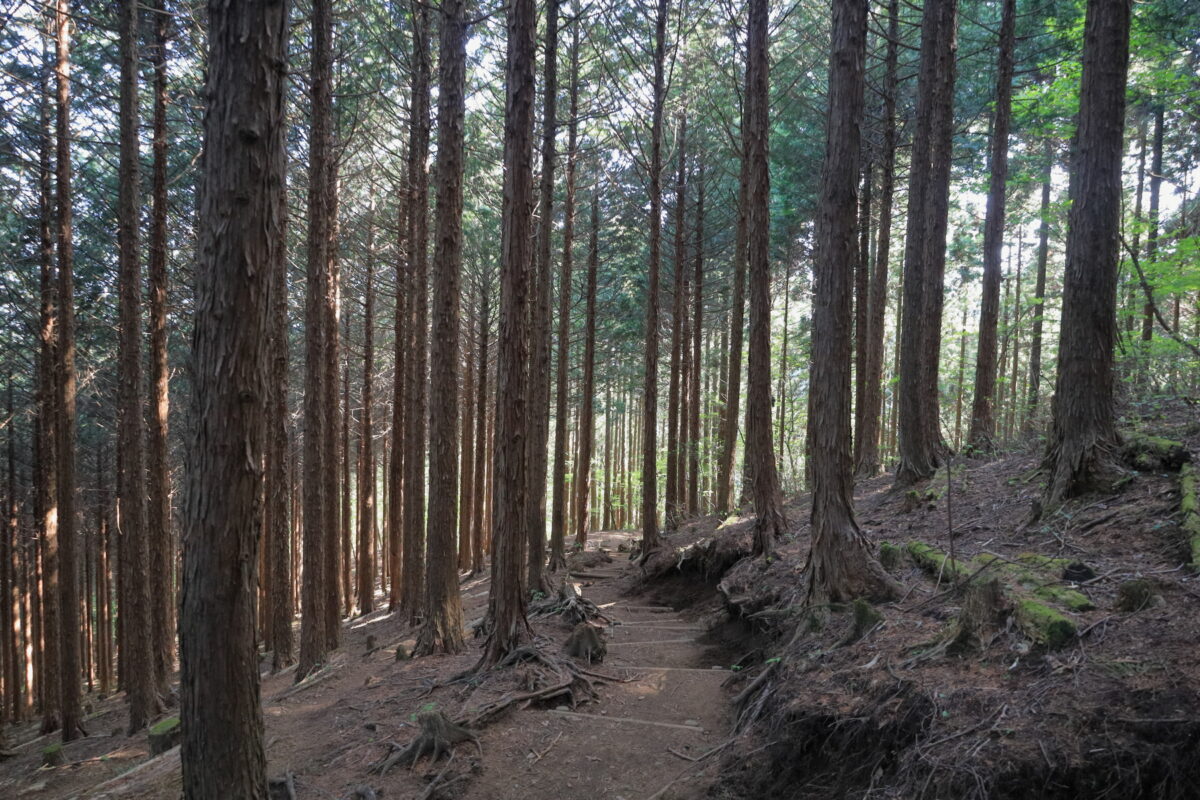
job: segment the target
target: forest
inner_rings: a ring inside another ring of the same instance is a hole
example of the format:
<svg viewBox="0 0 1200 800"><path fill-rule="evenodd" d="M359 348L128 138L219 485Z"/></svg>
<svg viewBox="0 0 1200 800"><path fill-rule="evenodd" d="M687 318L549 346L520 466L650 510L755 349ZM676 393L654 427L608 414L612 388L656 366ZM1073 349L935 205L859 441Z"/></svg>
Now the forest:
<svg viewBox="0 0 1200 800"><path fill-rule="evenodd" d="M1197 799L1200 790L1200 7L1194 0L293 0L0 0L0 798L143 800L635 800Z"/></svg>

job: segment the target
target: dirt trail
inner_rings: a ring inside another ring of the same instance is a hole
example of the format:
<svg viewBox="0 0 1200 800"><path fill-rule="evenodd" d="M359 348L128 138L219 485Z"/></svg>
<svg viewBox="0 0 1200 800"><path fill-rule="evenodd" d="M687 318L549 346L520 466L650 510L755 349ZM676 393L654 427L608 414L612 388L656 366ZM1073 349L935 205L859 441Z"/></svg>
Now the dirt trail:
<svg viewBox="0 0 1200 800"><path fill-rule="evenodd" d="M481 730L482 759L472 745L459 745L447 772L461 779L431 798L470 800L670 800L698 796L702 774L719 760L692 761L728 740L728 690L721 686L738 656L711 642L707 623L717 604L710 594L693 594L674 606L627 594L637 570L615 547L632 534L595 534L593 542L613 551L614 561L580 570L575 584L609 617L606 660L591 669L623 680L597 684L598 698L573 710L564 705L514 710ZM416 713L435 708L454 718L477 706L489 687L461 684L429 689L432 685L471 666L478 657L480 640L470 640L465 655L396 661L395 644L413 642L414 630L383 611L346 622L342 644L325 669L297 688L290 673L264 677L262 686L269 775L293 774L299 800L352 798L357 787L370 787L388 800L420 797L446 764L432 765L423 760L414 771L397 767L383 776L370 774L370 767L389 753L389 743L407 744L414 736ZM39 770L41 747L54 737L26 746L19 757L0 766L0 796L19 798L178 798L180 787L178 749L148 761L146 733L131 738L115 730L124 720L123 694L101 703L89 739L66 746L68 767ZM558 618L530 619L543 651L558 655L570 628ZM467 621L481 617L486 606L488 580L465 578L461 584ZM17 743L33 739L31 728L15 734Z"/></svg>

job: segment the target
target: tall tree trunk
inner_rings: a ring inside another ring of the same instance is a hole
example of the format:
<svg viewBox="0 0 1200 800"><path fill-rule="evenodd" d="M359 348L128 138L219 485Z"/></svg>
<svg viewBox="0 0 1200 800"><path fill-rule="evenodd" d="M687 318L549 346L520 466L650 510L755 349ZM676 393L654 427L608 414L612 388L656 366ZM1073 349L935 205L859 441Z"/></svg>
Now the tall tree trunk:
<svg viewBox="0 0 1200 800"><path fill-rule="evenodd" d="M667 453L665 499L665 526L668 531L676 529L680 517L679 462L680 450L679 446L681 414L681 379L684 315L686 307L684 274L686 269L686 241L684 233L686 202L686 152L687 120L685 115L680 115L677 137L677 170L675 190L673 277L668 389L667 426Z"/></svg>
<svg viewBox="0 0 1200 800"><path fill-rule="evenodd" d="M748 226L748 185L747 162L743 156L739 180L737 216L733 262L733 284L731 298L727 363L727 374L724 391L726 399L722 406L721 444L716 479L716 512L722 514L732 511L737 500L733 492L733 471L735 451L737 446L743 348ZM746 134L743 129L742 153L747 149Z"/></svg>
<svg viewBox="0 0 1200 800"><path fill-rule="evenodd" d="M166 175L167 165L167 58L169 17L163 0L154 0L154 42L150 58L154 74L152 198L153 203L149 262L150 361L152 402L148 440L148 486L147 527L149 559L151 620L155 686L160 697L168 696L175 652L175 622L174 551L170 495L171 489L168 455L169 375L167 327L167 229L168 201Z"/></svg>
<svg viewBox="0 0 1200 800"><path fill-rule="evenodd" d="M527 387L529 393L527 415L529 433L527 441L528 483L526 512L529 543L528 550L527 579L529 591L550 591L551 587L543 576L546 546L546 479L548 450L550 378L549 371L551 296L551 244L554 217L553 210L557 123L557 56L559 0L547 0L543 89L542 147L541 155L540 214L538 221L534 273L531 277L530 326L530 346Z"/></svg>
<svg viewBox="0 0 1200 800"><path fill-rule="evenodd" d="M701 154L698 166L694 265L693 282L693 321L691 394L689 406L690 417L687 421L689 431L686 457L688 461L686 496L686 506L689 517L700 514L699 487L701 434L700 425L703 313L705 179L704 160ZM609 411L606 402L606 417Z"/></svg>
<svg viewBox="0 0 1200 800"><path fill-rule="evenodd" d="M457 527L459 383L460 278L463 243L462 234L467 16L466 0L443 0L440 25L437 184L437 216L435 222L433 320L430 357L430 466L425 617L414 648L416 654L457 653L463 649L463 613L459 589L455 535Z"/></svg>
<svg viewBox="0 0 1200 800"><path fill-rule="evenodd" d="M59 727L58 683L59 665L58 565L57 438L58 418L56 408L58 356L58 320L57 275L55 265L54 197L51 180L58 174L51 172L49 103L43 101L39 141L40 184L39 188L40 282L38 378L37 385L37 416L35 436L35 504L37 508L36 538L32 543L31 559L34 563L30 580L31 610L35 627L32 634L36 664L36 694L42 714L41 734L49 733ZM43 556L40 581L36 562L39 548ZM49 99L48 74L43 74L44 96Z"/></svg>
<svg viewBox="0 0 1200 800"><path fill-rule="evenodd" d="M55 455L57 462L58 536L59 703L63 741L71 741L81 734L79 621L76 579L76 487L75 460L77 380L75 362L73 278L73 221L71 176L69 0L58 0L55 15L57 60L56 69L57 112L56 123L57 154L56 161L58 248L58 323L55 410L57 418Z"/></svg>
<svg viewBox="0 0 1200 800"><path fill-rule="evenodd" d="M1146 259L1149 264L1157 262L1159 226L1159 214L1163 166L1164 112L1163 106L1159 103L1154 107L1154 126L1152 134L1148 213L1148 230L1146 244ZM1154 315L1153 303L1147 300L1144 308L1141 335L1142 341L1149 342L1152 338Z"/></svg>
<svg viewBox="0 0 1200 800"><path fill-rule="evenodd" d="M427 256L428 178L426 167L429 149L430 62L429 41L430 29L429 8L422 3L413 2L413 77L411 127L408 159L409 197L408 228L411 305L409 358L410 362L409 404L406 413L406 432L408 440L406 449L405 518L403 529L403 561L404 579L401 586L401 608L406 612L411 623L418 622L424 595L425 523L427 423L426 385L427 359Z"/></svg>
<svg viewBox="0 0 1200 800"><path fill-rule="evenodd" d="M1037 257L1035 292L1035 313L1033 324L1029 369L1026 426L1032 426L1040 401L1043 323L1045 311L1046 272L1049 248L1051 181L1054 153L1052 140L1047 139L1044 146L1044 157L1042 175L1039 234Z"/></svg>
<svg viewBox="0 0 1200 800"><path fill-rule="evenodd" d="M507 45L503 199L500 277L501 291L494 436L492 577L485 623L489 632L479 666L492 666L518 646L530 634L526 617L527 597L521 576L527 538L523 527L527 520L527 466L524 439L527 432L525 363L527 356L527 305L529 301L528 272L533 194L532 145L536 11L534 0L513 0L507 13Z"/></svg>
<svg viewBox="0 0 1200 800"><path fill-rule="evenodd" d="M475 395L474 318L468 305L468 312L461 325L464 344L462 356L459 360L463 374L459 419L460 457L459 472L460 476L458 538L458 571L470 571L473 561L473 540L472 535L474 508L474 464L476 456L474 438L474 419L473 415Z"/></svg>
<svg viewBox="0 0 1200 800"><path fill-rule="evenodd" d="M1044 507L1052 510L1065 499L1106 481L1117 437L1113 422L1113 348L1115 340L1115 297L1118 259L1117 240L1120 211L1121 169L1131 8L1129 0L1088 0L1076 148L1070 185L1070 207L1057 374L1050 436L1044 465L1048 475Z"/></svg>
<svg viewBox="0 0 1200 800"><path fill-rule="evenodd" d="M642 537L641 547L643 559L659 546L657 511L657 429L659 338L659 299L661 231L661 193L663 108L665 101L665 41L669 0L657 0L655 27L653 94L649 170L649 242L645 334L641 479L642 483L641 514Z"/></svg>
<svg viewBox="0 0 1200 800"><path fill-rule="evenodd" d="M569 87L568 141L566 152L563 249L559 277L556 366L554 458L552 468L551 538L549 568L552 573L565 567L566 498L565 483L567 452L566 444L568 395L568 368L570 348L570 312L571 302L576 199L576 180L578 121L579 63L579 32L582 22L577 16L571 28Z"/></svg>
<svg viewBox="0 0 1200 800"><path fill-rule="evenodd" d="M769 555L776 539L782 538L787 530L771 431L771 406L769 206L768 144L769 132L768 0L750 0L744 123L746 149L744 153L748 183L748 232L747 251L750 285L750 331L746 420L747 432L747 451L756 517L753 550L754 555Z"/></svg>
<svg viewBox="0 0 1200 800"><path fill-rule="evenodd" d="M881 420L883 400L882 384L884 353L884 328L886 312L895 173L896 135L897 72L899 39L899 0L888 0L888 28L886 40L883 97L884 129L883 133L878 228L874 268L869 291L865 366L866 372L860 428L855 440L859 442L856 472L860 477L873 477L881 468L880 446Z"/></svg>
<svg viewBox="0 0 1200 800"><path fill-rule="evenodd" d="M261 458L266 435L265 410L271 392L266 342L273 294L280 291L278 263L285 209L285 96L287 58L288 3L209 6L209 70L205 96L213 99L205 119L205 159L200 196L195 328L193 342L195 428L189 454L181 629L181 702L183 788L187 800L215 800L232 797L267 800L262 716L255 637L257 551L260 534L262 491Z"/></svg>
<svg viewBox="0 0 1200 800"><path fill-rule="evenodd" d="M853 507L853 466L850 447L850 382L852 277L859 258L855 246L856 197L863 101L867 0L833 0L826 146L815 235L811 414L809 426L812 459L813 495L811 522L814 538L808 564L810 571L809 597L835 602L862 596L881 598L895 596L897 587L870 553L856 522Z"/></svg>
<svg viewBox="0 0 1200 800"><path fill-rule="evenodd" d="M952 127L956 42L956 0L928 0L924 6L916 117L910 171L909 208L924 212L909 214L904 267L903 328L900 346L899 429L900 461L896 481L902 486L930 477L940 464L944 448L939 429L938 366L940 349Z"/></svg>
<svg viewBox="0 0 1200 800"><path fill-rule="evenodd" d="M387 519L388 537L387 554L389 579L388 610L393 613L400 607L403 573L403 532L406 519L404 509L406 505L405 485L407 481L407 430L411 388L410 365L408 356L410 319L409 307L411 262L408 253L408 191L398 190L397 238L397 255L395 272L394 353L394 366L392 410L391 449L392 456L388 475L390 500Z"/></svg>
<svg viewBox="0 0 1200 800"><path fill-rule="evenodd" d="M8 722L10 710L15 721L19 716L19 698L21 690L18 674L18 658L17 639L19 629L15 603L16 589L15 579L16 573L15 545L17 540L18 516L15 475L15 432L13 402L13 377L10 369L6 377L7 391L7 461L3 527L0 531L0 682L4 687L4 696L0 698L0 724ZM0 732L0 745L4 744L4 736Z"/></svg>
<svg viewBox="0 0 1200 800"><path fill-rule="evenodd" d="M480 284L479 343L475 418L477 455L475 460L473 485L474 489L472 520L472 545L473 561L471 567L472 574L477 575L484 570L485 524L486 471L490 452L490 443L487 437L488 381L488 370L490 319L488 281L485 277Z"/></svg>
<svg viewBox="0 0 1200 800"><path fill-rule="evenodd" d="M343 365L341 358L339 183L339 163L335 154L331 159L326 187L328 216L327 273L328 279L323 321L326 331L324 412L327 416L326 435L326 451L329 455L328 466L324 472L326 482L325 531L324 557L326 578L324 604L326 647L331 650L338 648L342 610L349 610L345 596L350 590L348 572L342 572L343 562L348 569L348 559L342 559L343 547L348 549L349 517L349 470L345 460L348 441L348 426L343 423L349 400L339 400L339 377L348 385L348 365ZM331 150L336 153L336 141ZM348 396L348 387L342 394Z"/></svg>
<svg viewBox="0 0 1200 800"><path fill-rule="evenodd" d="M862 456L864 426L867 362L868 321L869 317L868 304L870 260L871 201L873 177L873 166L869 157L864 155L858 211L858 244L854 275L854 412L853 435L853 463L857 464Z"/></svg>
<svg viewBox="0 0 1200 800"><path fill-rule="evenodd" d="M138 13L136 0L122 0L120 7L120 169L118 215L119 265L119 364L120 368L118 430L117 504L125 591L121 613L126 616L126 687L129 698L129 734L142 730L158 709L149 590L149 558L146 526L142 382L141 327L141 277L139 229L138 52Z"/></svg>
<svg viewBox="0 0 1200 800"><path fill-rule="evenodd" d="M289 372L287 242L287 204L283 201L280 205L281 218L273 231L280 238L271 251L273 259L270 265L276 290L272 292L268 335L269 349L269 395L267 416L265 495L267 528L264 532L270 581L267 610L269 638L265 645L272 651L272 671L276 672L293 663L294 640L292 626L294 615L291 540L290 500L291 470L288 436L288 376ZM286 92L284 100L286 116Z"/></svg>
<svg viewBox="0 0 1200 800"><path fill-rule="evenodd" d="M326 402L327 390L326 357L330 346L325 318L329 292L329 233L331 224L327 190L332 157L331 127L332 123L331 60L332 23L329 0L314 0L312 15L312 57L310 74L311 116L309 145L307 265L306 273L303 480L303 581L301 593L301 640L296 679L298 683L324 661L328 649L324 607L328 581L336 582L338 576L327 574L325 561L326 507L335 501L327 492L325 472L331 468L333 454L328 451Z"/></svg>
<svg viewBox="0 0 1200 800"><path fill-rule="evenodd" d="M991 452L995 445L996 357L998 309L1001 274L1001 254L1004 236L1008 163L1008 140L1010 127L1016 7L1016 0L1004 0L999 37L999 49L995 107L993 113L989 166L990 180L984 228L983 257L983 289L971 419L968 436L968 445L977 451Z"/></svg>
<svg viewBox="0 0 1200 800"><path fill-rule="evenodd" d="M360 463L357 494L359 502L357 553L357 588L359 613L366 614L374 610L375 519L376 515L375 481L372 416L374 361L374 204L372 200L368 214L366 252L365 256L366 278L364 306L362 404L359 441Z"/></svg>
<svg viewBox="0 0 1200 800"><path fill-rule="evenodd" d="M593 188L586 288L586 309L581 400L578 433L578 458L576 464L576 514L575 535L577 544L581 547L586 544L589 531L589 495L591 483L591 467L594 438L594 399L595 383L594 378L597 276L598 269L599 185Z"/></svg>

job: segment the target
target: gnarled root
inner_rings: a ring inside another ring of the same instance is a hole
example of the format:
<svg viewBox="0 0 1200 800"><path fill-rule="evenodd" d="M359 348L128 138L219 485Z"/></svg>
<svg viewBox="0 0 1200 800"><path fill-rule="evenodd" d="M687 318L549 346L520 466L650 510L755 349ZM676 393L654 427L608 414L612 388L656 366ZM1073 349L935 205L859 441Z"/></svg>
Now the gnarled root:
<svg viewBox="0 0 1200 800"><path fill-rule="evenodd" d="M609 621L594 603L581 595L570 580L563 579L556 593L551 597L532 603L529 608L529 617L539 617L557 615L572 625L594 620Z"/></svg>
<svg viewBox="0 0 1200 800"><path fill-rule="evenodd" d="M428 754L435 763L442 757L451 755L454 745L468 741L474 742L482 754L477 734L463 726L452 722L442 712L423 712L418 717L420 731L416 738L407 746L402 748L394 745L391 753L371 768L372 773L383 775L399 762L408 761L408 768L413 768L421 757Z"/></svg>

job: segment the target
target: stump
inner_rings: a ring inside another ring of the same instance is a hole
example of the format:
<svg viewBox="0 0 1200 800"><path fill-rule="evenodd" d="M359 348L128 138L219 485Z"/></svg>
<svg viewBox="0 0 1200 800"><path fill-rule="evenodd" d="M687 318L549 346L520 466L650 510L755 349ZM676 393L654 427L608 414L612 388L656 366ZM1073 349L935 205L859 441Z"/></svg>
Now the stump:
<svg viewBox="0 0 1200 800"><path fill-rule="evenodd" d="M423 755L429 755L434 762L452 753L454 745L468 741L478 744L478 736L473 731L452 722L442 713L437 711L428 711L417 716L420 731L415 739L405 748L396 748L383 760L372 767L372 772L383 775L399 762L406 761L411 769Z"/></svg>
<svg viewBox="0 0 1200 800"><path fill-rule="evenodd" d="M565 652L572 657L587 661L589 663L602 662L606 654L606 645L597 628L585 622L580 622L575 627L564 646Z"/></svg>
<svg viewBox="0 0 1200 800"><path fill-rule="evenodd" d="M149 744L151 757L162 754L176 746L180 743L182 730L179 717L168 717L150 728L149 735Z"/></svg>
<svg viewBox="0 0 1200 800"><path fill-rule="evenodd" d="M43 766L52 767L57 767L64 766L66 762L65 754L61 743L55 743L43 749L42 756L42 760Z"/></svg>

